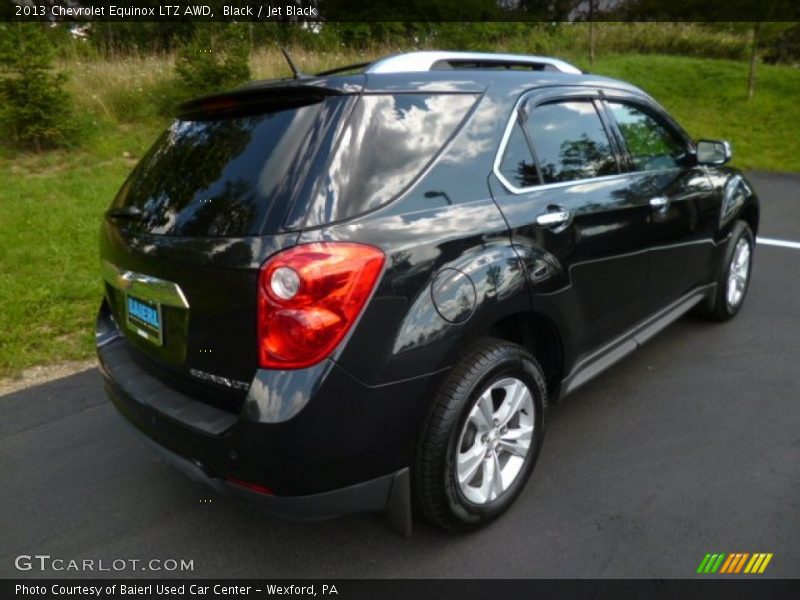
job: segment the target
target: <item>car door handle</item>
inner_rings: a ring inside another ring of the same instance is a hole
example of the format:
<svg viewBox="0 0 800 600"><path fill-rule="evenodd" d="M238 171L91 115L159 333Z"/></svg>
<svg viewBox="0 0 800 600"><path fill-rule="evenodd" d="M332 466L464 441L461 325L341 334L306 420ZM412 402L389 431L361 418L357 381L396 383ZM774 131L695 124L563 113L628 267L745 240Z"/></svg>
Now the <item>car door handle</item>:
<svg viewBox="0 0 800 600"><path fill-rule="evenodd" d="M652 197L649 201L650 206L655 209L660 210L664 210L669 204L669 199L665 196L655 196L657 197Z"/></svg>
<svg viewBox="0 0 800 600"><path fill-rule="evenodd" d="M548 227L558 227L568 222L571 215L569 210L557 210L555 211L548 212L538 215L536 218L536 223L541 226Z"/></svg>

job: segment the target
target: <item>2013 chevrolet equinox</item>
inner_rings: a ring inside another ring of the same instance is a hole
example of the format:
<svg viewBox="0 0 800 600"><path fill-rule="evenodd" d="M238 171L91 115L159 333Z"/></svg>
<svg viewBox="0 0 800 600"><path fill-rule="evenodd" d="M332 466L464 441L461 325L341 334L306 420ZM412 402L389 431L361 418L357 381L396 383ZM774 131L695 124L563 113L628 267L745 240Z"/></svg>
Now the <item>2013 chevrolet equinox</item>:
<svg viewBox="0 0 800 600"><path fill-rule="evenodd" d="M226 94L191 101L134 170L109 209L101 229L101 259L106 292L97 320L97 346L109 398L179 468L221 490L237 492L282 517L317 518L351 512L386 510L395 526L410 532L412 497L426 518L452 531L480 527L509 508L530 476L542 444L546 406L581 385L691 309L721 321L737 314L747 291L759 214L758 198L739 170L725 167L731 152L727 142L693 141L651 97L629 84L581 72L552 58L425 51L385 58L360 69L254 84Z"/></svg>

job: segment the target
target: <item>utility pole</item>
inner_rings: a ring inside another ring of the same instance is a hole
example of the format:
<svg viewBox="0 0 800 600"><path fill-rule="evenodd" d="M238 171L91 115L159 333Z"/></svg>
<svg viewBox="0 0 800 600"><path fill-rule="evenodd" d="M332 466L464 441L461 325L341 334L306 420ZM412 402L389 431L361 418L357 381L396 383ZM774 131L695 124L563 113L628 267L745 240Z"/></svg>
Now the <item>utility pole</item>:
<svg viewBox="0 0 800 600"><path fill-rule="evenodd" d="M596 35L594 17L595 0L589 0L589 34L590 56L590 65L593 67L595 63L595 51Z"/></svg>
<svg viewBox="0 0 800 600"><path fill-rule="evenodd" d="M752 39L752 43L748 79L748 99L753 98L756 77L757 57L758 38L760 26L760 22L753 22Z"/></svg>

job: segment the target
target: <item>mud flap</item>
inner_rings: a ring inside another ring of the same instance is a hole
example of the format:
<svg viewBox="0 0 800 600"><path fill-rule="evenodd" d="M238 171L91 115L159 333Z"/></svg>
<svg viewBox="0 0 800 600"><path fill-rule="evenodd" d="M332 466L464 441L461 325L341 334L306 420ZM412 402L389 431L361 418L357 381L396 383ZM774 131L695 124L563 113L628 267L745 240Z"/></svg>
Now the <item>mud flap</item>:
<svg viewBox="0 0 800 600"><path fill-rule="evenodd" d="M404 468L393 476L387 504L384 512L389 526L396 532L405 537L410 537L412 533L412 517L411 496L410 473L409 468Z"/></svg>

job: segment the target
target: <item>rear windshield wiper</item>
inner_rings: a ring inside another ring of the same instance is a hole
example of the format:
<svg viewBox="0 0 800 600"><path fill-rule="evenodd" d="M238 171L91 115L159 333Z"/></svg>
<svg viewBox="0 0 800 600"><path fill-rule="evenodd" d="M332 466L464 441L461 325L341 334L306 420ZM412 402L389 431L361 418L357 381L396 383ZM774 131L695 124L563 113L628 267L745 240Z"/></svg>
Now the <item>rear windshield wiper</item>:
<svg viewBox="0 0 800 600"><path fill-rule="evenodd" d="M140 220L144 217L144 212L139 208L132 206L127 206L125 207L109 209L106 213L107 217L119 219Z"/></svg>

